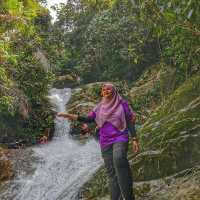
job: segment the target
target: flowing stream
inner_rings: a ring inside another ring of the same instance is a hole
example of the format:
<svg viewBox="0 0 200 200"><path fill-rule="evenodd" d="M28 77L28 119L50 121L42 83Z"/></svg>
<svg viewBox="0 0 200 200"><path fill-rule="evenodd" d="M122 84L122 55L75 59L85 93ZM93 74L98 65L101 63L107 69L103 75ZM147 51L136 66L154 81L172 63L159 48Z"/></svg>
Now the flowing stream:
<svg viewBox="0 0 200 200"><path fill-rule="evenodd" d="M83 144L82 144L77 140L72 139L69 135L69 122L65 119L56 116L55 121L55 135L53 140L47 144L37 146L32 148L33 154L37 161L32 163L35 168L30 176L22 173L10 184L8 189L4 193L0 194L0 199L25 200L74 200L78 199L78 192L80 188L102 164L99 145L94 139L90 139ZM65 111L65 105L68 101L70 97L71 91L70 89L56 89L54 88L50 90L49 97L56 111Z"/></svg>

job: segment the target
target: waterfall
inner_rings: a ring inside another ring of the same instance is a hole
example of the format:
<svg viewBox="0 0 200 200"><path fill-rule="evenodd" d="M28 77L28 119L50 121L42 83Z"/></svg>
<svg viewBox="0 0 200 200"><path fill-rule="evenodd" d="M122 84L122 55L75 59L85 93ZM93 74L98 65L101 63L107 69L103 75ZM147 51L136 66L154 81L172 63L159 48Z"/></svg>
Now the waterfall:
<svg viewBox="0 0 200 200"><path fill-rule="evenodd" d="M74 200L78 199L77 195L80 188L100 166L102 163L99 144L93 139L89 139L86 143L82 144L78 141L72 139L69 135L69 123L67 120L60 117L55 117L55 136L53 140L47 144L37 146L32 148L34 154L39 160L32 175L27 177L22 175L17 179L17 189L13 186L10 188L15 188L15 195L12 195L12 200ZM51 89L50 92L49 97L55 110L59 112L65 111L65 105L68 101L71 93L70 89Z"/></svg>

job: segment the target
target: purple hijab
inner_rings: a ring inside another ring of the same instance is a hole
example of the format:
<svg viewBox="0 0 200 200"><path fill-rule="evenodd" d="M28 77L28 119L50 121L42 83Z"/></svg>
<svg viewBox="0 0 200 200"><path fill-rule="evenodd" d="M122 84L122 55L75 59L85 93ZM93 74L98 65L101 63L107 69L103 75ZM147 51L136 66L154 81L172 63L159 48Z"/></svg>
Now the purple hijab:
<svg viewBox="0 0 200 200"><path fill-rule="evenodd" d="M95 107L93 111L96 113L96 117L95 120L97 124L97 125L100 129L104 124L105 122L109 122L119 130L122 131L125 129L126 129L126 122L125 113L123 107L121 103L122 99L114 85L110 83L107 83L103 85L103 87L107 87L112 90L112 99L108 101L107 99L103 97L99 104Z"/></svg>

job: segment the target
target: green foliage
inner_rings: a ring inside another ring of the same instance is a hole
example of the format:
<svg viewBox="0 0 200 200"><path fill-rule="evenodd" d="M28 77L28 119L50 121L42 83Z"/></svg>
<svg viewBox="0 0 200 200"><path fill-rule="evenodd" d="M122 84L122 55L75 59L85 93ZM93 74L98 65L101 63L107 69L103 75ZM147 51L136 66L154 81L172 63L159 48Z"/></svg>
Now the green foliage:
<svg viewBox="0 0 200 200"><path fill-rule="evenodd" d="M16 74L16 78L18 82L20 89L22 89L27 97L29 98L31 102L38 102L42 97L48 93L49 85L52 80L53 82L54 77L52 73L50 72L46 72L39 62L30 57L31 58L24 58L21 63L19 63L18 73Z"/></svg>
<svg viewBox="0 0 200 200"><path fill-rule="evenodd" d="M165 62L170 63L176 67L180 74L186 78L193 73L199 69L199 48L200 40L199 36L200 20L200 3L198 0L182 1L174 0L176 1L169 1L163 0L157 1L153 0L147 1L144 0L137 3L138 7L140 10L140 16L142 21L151 29L153 34L157 37L160 43L160 49L162 57L165 61Z"/></svg>
<svg viewBox="0 0 200 200"><path fill-rule="evenodd" d="M198 73L197 75L191 78L183 84L180 88L175 91L165 103L166 104L162 105L159 107L157 113L156 111L152 117L152 120L160 119L161 118L168 114L170 114L177 111L186 106L194 99L199 97L200 89L200 74Z"/></svg>
<svg viewBox="0 0 200 200"><path fill-rule="evenodd" d="M10 14L17 14L21 11L22 7L22 3L17 0L7 0L3 2L1 2L1 10L5 11L4 12L6 11Z"/></svg>
<svg viewBox="0 0 200 200"><path fill-rule="evenodd" d="M199 129L199 111L200 101L199 97L200 89L200 78L199 73L188 80L181 86L169 97L167 101L160 105L150 117L148 121L144 125L144 126L140 131L141 140L143 144L143 147L153 147L151 148L160 147L164 147L168 141L175 138L179 136L196 133Z"/></svg>
<svg viewBox="0 0 200 200"><path fill-rule="evenodd" d="M42 132L44 128L53 126L53 120L51 116L50 109L48 105L48 100L44 98L48 93L49 88L54 78L54 76L52 72L46 70L44 66L33 56L38 49L43 49L44 45L43 38L44 29L42 30L42 24L47 27L50 23L50 18L44 22L35 20L46 13L48 15L47 10L40 5L36 0L25 0L21 1L15 0L7 0L5 1L0 1L0 23L1 21L0 30L0 126L1 138L5 135L15 138L22 137L31 139L34 138ZM28 109L28 121L36 124L36 118L38 121L38 125L33 127L31 123L26 122L23 115L24 109ZM40 109L36 110L39 104ZM46 35L48 35L48 30L46 30ZM25 123L27 124L25 128L23 128Z"/></svg>
<svg viewBox="0 0 200 200"><path fill-rule="evenodd" d="M123 0L103 1L70 0L67 4L57 8L58 15L58 19L55 25L55 33L59 40L63 38L63 45L58 47L63 50L59 55L62 61L62 67L61 71L67 68L72 70L80 76L84 82L91 82L95 80L112 80L123 79L134 80L139 77L143 70L153 64L160 59L162 62L175 67L177 72L180 84L192 74L199 70L199 48L200 40L199 38L200 4L198 0L182 1L177 0L173 1L161 0L121 1ZM67 53L67 59L62 59L65 58Z"/></svg>
<svg viewBox="0 0 200 200"><path fill-rule="evenodd" d="M1 67L0 70L0 80L3 82L7 83L8 82L8 78L6 74L5 69Z"/></svg>
<svg viewBox="0 0 200 200"><path fill-rule="evenodd" d="M75 1L70 1L59 9L58 10L58 21L54 24L59 30L63 30L64 34L58 33L64 42L64 49L70 52L68 62L66 61L65 67L71 68L81 77L84 82L91 82L98 79L99 81L125 79L132 80L136 79L143 70L151 64L157 61L158 57L156 42L152 37L149 37L148 31L138 19L138 10L131 5L130 1L90 1L86 3L86 1L77 1L74 4Z"/></svg>
<svg viewBox="0 0 200 200"><path fill-rule="evenodd" d="M0 112L10 112L8 113L13 114L14 109L13 106L13 98L10 96L1 96L0 99Z"/></svg>

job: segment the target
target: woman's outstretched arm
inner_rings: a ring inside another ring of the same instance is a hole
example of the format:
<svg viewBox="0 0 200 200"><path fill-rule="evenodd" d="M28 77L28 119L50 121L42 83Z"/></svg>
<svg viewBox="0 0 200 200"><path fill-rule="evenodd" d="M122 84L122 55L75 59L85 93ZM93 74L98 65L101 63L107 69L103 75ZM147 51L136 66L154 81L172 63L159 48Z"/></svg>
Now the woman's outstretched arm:
<svg viewBox="0 0 200 200"><path fill-rule="evenodd" d="M136 117L135 114L131 108L128 104L128 102L124 101L123 104L122 103L125 113L126 117L127 127L129 131L129 133L132 143L133 152L136 154L139 152L139 142L138 140L136 131L135 126L135 121Z"/></svg>

